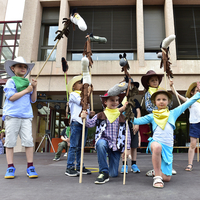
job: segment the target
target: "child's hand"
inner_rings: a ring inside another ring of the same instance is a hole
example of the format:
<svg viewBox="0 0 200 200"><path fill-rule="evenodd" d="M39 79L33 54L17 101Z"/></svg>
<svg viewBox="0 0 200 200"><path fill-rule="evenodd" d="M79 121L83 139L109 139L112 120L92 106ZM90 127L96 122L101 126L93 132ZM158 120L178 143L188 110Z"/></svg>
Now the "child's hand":
<svg viewBox="0 0 200 200"><path fill-rule="evenodd" d="M32 85L34 89L37 85L37 80L32 79L31 85Z"/></svg>
<svg viewBox="0 0 200 200"><path fill-rule="evenodd" d="M173 81L170 79L169 81L170 87L173 87Z"/></svg>
<svg viewBox="0 0 200 200"><path fill-rule="evenodd" d="M95 115L95 111L90 111L90 117L93 117Z"/></svg>
<svg viewBox="0 0 200 200"><path fill-rule="evenodd" d="M200 93L200 82L198 80L197 85L198 90Z"/></svg>
<svg viewBox="0 0 200 200"><path fill-rule="evenodd" d="M86 112L88 111L82 111L81 116L82 119L85 119L86 118L88 113Z"/></svg>
<svg viewBox="0 0 200 200"><path fill-rule="evenodd" d="M32 84L31 86L30 84L26 89L27 93L28 93L32 92L33 88Z"/></svg>

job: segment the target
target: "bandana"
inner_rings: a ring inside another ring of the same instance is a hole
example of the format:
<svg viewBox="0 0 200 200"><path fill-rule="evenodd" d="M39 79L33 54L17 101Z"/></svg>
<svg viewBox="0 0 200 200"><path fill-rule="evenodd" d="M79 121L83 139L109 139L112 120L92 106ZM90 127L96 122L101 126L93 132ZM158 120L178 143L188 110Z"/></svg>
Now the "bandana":
<svg viewBox="0 0 200 200"><path fill-rule="evenodd" d="M120 113L118 108L114 109L110 109L106 107L105 111L104 112L106 116L110 123L112 123L119 117Z"/></svg>
<svg viewBox="0 0 200 200"><path fill-rule="evenodd" d="M26 78L19 77L17 76L13 76L12 79L14 80L16 87L17 91L20 92L27 88L29 85L29 80Z"/></svg>
<svg viewBox="0 0 200 200"><path fill-rule="evenodd" d="M200 99L196 101L198 102L199 103L200 103Z"/></svg>
<svg viewBox="0 0 200 200"><path fill-rule="evenodd" d="M166 109L158 110L154 110L152 111L154 120L157 125L164 130L166 124L168 120L170 112L169 111L167 107Z"/></svg>
<svg viewBox="0 0 200 200"><path fill-rule="evenodd" d="M74 90L76 91L72 91L80 95L81 93L81 91L79 90Z"/></svg>
<svg viewBox="0 0 200 200"><path fill-rule="evenodd" d="M149 87L148 92L149 90L150 95L153 95L160 87L159 85L158 88L155 88Z"/></svg>

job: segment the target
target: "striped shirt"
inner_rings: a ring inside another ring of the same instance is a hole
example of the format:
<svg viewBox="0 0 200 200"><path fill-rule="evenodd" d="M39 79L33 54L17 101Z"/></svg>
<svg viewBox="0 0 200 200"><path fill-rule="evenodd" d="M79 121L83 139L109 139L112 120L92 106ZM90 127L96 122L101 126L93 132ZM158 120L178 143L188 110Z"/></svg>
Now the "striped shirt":
<svg viewBox="0 0 200 200"><path fill-rule="evenodd" d="M113 150L114 151L118 151L116 143L119 130L119 117L112 123L110 123L107 118L106 124L107 123L106 129L104 135L103 133L100 139L104 139L104 140L108 141L109 148ZM90 128L96 126L97 116L96 114L92 119L87 119L86 124L87 127ZM128 130L127 145L127 149L130 149L130 144L131 140L129 127L128 126Z"/></svg>

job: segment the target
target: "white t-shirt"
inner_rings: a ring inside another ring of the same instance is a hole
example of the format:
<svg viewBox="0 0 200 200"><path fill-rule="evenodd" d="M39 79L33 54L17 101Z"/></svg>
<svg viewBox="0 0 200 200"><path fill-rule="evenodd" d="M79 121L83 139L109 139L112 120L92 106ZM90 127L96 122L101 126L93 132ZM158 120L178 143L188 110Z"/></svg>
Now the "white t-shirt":
<svg viewBox="0 0 200 200"><path fill-rule="evenodd" d="M156 128L153 134L153 138L154 140L162 143L170 147L173 147L174 140L173 137L173 129L172 125L171 125L167 122L164 130L162 129L158 126Z"/></svg>
<svg viewBox="0 0 200 200"><path fill-rule="evenodd" d="M189 122L193 124L193 123L196 124L194 123L199 123L200 121L200 103L196 102L190 106L189 109L190 113L189 118Z"/></svg>

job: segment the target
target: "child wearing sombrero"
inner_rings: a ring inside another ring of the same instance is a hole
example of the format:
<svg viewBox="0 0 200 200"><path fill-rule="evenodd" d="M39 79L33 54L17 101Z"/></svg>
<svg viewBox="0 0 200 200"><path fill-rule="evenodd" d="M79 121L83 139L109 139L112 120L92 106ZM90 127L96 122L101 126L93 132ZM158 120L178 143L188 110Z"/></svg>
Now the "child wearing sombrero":
<svg viewBox="0 0 200 200"><path fill-rule="evenodd" d="M197 138L200 138L200 99L193 104L189 107L190 114L189 118L190 126L189 132L190 140L190 146L188 150L188 164L186 168L184 169L187 171L192 171L193 169L193 161L195 153L196 144L197 142ZM189 99L195 95L198 91L197 82L193 82L189 87L186 93L185 97L181 95L176 91L174 90L173 85L173 81L170 81L170 85L171 89L174 94L177 93L178 96L180 100L181 100L184 102L188 101Z"/></svg>
<svg viewBox="0 0 200 200"><path fill-rule="evenodd" d="M172 95L164 89L160 88L152 95L151 100L158 109L153 111L152 113L140 118L134 118L133 124L137 124L139 125L151 123L152 124L154 133L152 138L149 138L149 142L148 147L152 154L152 163L154 168L155 178L154 176L153 187L160 188L164 187L163 181L170 181L172 175L173 149L173 133L175 128L175 123L177 119L183 112L200 98L200 93L198 92L196 94L186 102L180 106L174 109L169 111L168 106L172 98ZM200 83L197 83L197 87L200 92Z"/></svg>
<svg viewBox="0 0 200 200"><path fill-rule="evenodd" d="M96 126L95 143L98 158L99 168L99 175L95 181L95 184L101 184L105 183L109 181L109 176L114 177L118 176L118 170L121 153L124 152L124 145L126 128L124 115L119 111L118 106L121 102L125 95L125 93L120 94L111 96L107 93L101 96L101 100L104 107L104 111L97 114L91 119L86 120L86 127L92 127ZM130 140L131 142L129 127L128 127L128 136L127 149L130 149ZM87 113L83 111L81 115L82 118L86 118ZM108 153L109 167L107 161L107 155Z"/></svg>
<svg viewBox="0 0 200 200"><path fill-rule="evenodd" d="M7 73L11 78L9 78L4 88L6 98L3 109L3 116L2 118L5 122L5 131L6 135L5 142L4 146L6 147L6 155L8 166L7 173L6 171L5 177L6 179L15 178L15 169L13 161L13 149L16 144L18 134L21 139L21 144L25 147L27 162L27 176L30 178L37 178L38 176L33 165L33 146L34 146L32 134L32 121L33 115L31 103L35 102L37 98L37 81L33 79L31 83L25 78L35 65L34 63L27 63L23 57L18 57L13 60L6 60L4 66Z"/></svg>
<svg viewBox="0 0 200 200"><path fill-rule="evenodd" d="M81 151L82 131L82 124L83 126L82 118L78 115L81 113L82 109L81 102L81 98L80 93L81 95L82 81L82 75L80 75L72 78L68 84L68 91L70 95L69 98L69 106L71 115L70 118L70 128L71 132L70 141L70 147L68 151L67 167L66 170L65 174L69 176L78 176L80 171L80 163ZM91 174L90 170L89 170L84 167L83 168L83 174ZM85 130L85 142L87 138L87 127ZM76 158L76 170L75 167L75 156ZM88 114L89 113L89 109L87 109Z"/></svg>

